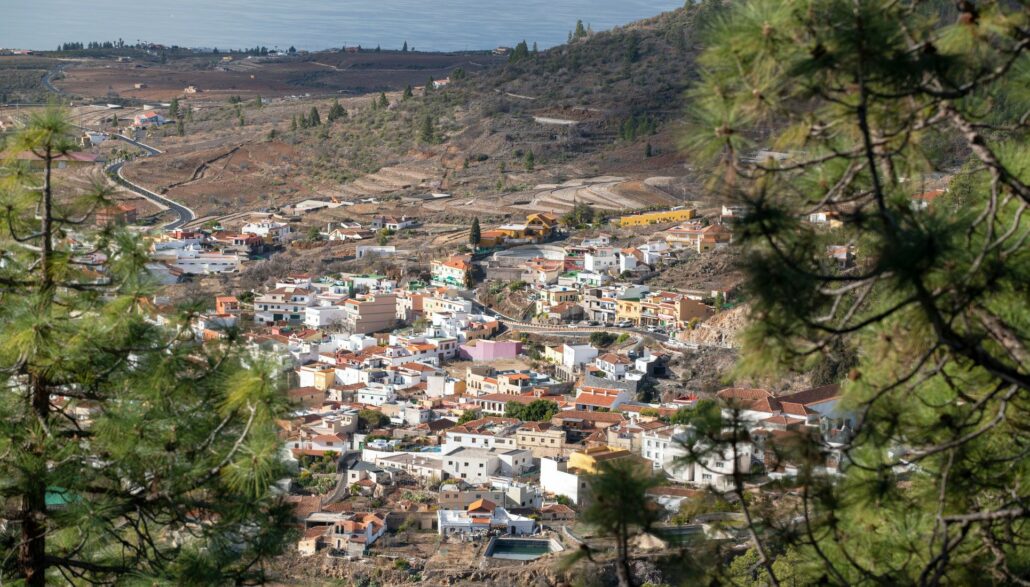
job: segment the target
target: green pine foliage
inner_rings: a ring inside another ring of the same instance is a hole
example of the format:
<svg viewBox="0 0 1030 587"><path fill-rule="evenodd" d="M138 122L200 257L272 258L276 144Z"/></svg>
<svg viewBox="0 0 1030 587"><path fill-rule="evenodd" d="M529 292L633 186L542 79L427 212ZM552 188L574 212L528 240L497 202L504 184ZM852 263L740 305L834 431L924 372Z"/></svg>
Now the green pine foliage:
<svg viewBox="0 0 1030 587"><path fill-rule="evenodd" d="M622 140L631 142L636 140L637 138L655 134L657 131L657 122L654 118L647 114L635 114L624 119L619 129L619 135Z"/></svg>
<svg viewBox="0 0 1030 587"><path fill-rule="evenodd" d="M237 335L229 330L221 341L198 342L188 325L198 306L184 306L167 327L149 320L155 284L145 268L149 258L145 243L125 230L111 227L89 232L81 222L110 201L102 184L76 197L55 198L49 172L56 157L73 149L77 131L62 110L53 107L32 115L10 142L15 151L32 150L40 155L43 172L5 162L0 171L0 395L0 492L7 511L0 533L0 577L6 583L31 585L104 583L193 584L251 583L264 581L263 561L286 547L292 514L270 488L282 476L275 422L288 409L275 375L259 358L242 352ZM103 266L91 266L67 236L72 229L108 259Z"/></svg>
<svg viewBox="0 0 1030 587"><path fill-rule="evenodd" d="M835 447L813 442L809 454L798 454L804 505L795 512L805 527L753 535L754 560L768 583L899 584L1008 584L1030 573L1030 553L1025 544L1030 461L1025 453L1030 437L1025 424L1030 391L1030 314L1027 310L1030 257L1025 209L1030 203L1030 142L1020 120L1030 109L1026 6L997 2L958 3L873 0L751 0L722 7L709 19L701 77L690 96L690 129L684 138L692 157L714 162L712 190L749 211L734 233L744 264L753 319L747 331L740 374L764 377L792 370L808 371L830 357L823 374L843 383L843 407L855 417ZM937 170L957 172L951 191L931 201L913 199ZM808 210L837 211L844 227L828 231L803 221ZM829 453L844 459L845 476L837 482L816 473ZM827 257L830 245L852 245L858 258L854 267L842 267ZM788 547L799 562L792 577L776 563ZM759 146L769 147L782 155L754 157ZM713 435L711 444L725 446L726 440Z"/></svg>
<svg viewBox="0 0 1030 587"><path fill-rule="evenodd" d="M577 20L576 26L574 31L571 35L572 39L581 39L587 37L588 33L586 28L582 20Z"/></svg>
<svg viewBox="0 0 1030 587"><path fill-rule="evenodd" d="M423 116L419 129L418 139L421 143L428 144L433 144L436 140L436 134L432 118L428 113Z"/></svg>
<svg viewBox="0 0 1030 587"><path fill-rule="evenodd" d="M345 120L348 115L346 109L339 103L338 99L335 99L327 114L327 122L332 123L338 120Z"/></svg>
<svg viewBox="0 0 1030 587"><path fill-rule="evenodd" d="M517 44L509 55L509 63L516 63L530 57L530 52L525 39Z"/></svg>

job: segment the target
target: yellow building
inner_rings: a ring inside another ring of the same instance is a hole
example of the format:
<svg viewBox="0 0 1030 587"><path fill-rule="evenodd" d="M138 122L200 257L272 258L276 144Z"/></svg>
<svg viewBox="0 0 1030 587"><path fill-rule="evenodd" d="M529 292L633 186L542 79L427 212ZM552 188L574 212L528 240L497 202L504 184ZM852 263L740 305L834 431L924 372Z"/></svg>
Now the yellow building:
<svg viewBox="0 0 1030 587"><path fill-rule="evenodd" d="M624 449L617 449L606 446L601 446L573 452L569 455L568 468L587 473L596 473L600 463L622 458L632 457L633 453Z"/></svg>
<svg viewBox="0 0 1030 587"><path fill-rule="evenodd" d="M543 356L544 360L555 364L562 364L564 358L563 349L563 343L558 345L550 346L545 346Z"/></svg>
<svg viewBox="0 0 1030 587"><path fill-rule="evenodd" d="M641 315L641 303L639 299L616 299L616 321L620 322L624 320L629 320L635 324L639 324Z"/></svg>
<svg viewBox="0 0 1030 587"><path fill-rule="evenodd" d="M680 222L692 219L696 216L696 210L692 208L684 208L682 209L665 211L651 212L628 216L621 217L619 221L619 226L642 226L661 223L674 222Z"/></svg>

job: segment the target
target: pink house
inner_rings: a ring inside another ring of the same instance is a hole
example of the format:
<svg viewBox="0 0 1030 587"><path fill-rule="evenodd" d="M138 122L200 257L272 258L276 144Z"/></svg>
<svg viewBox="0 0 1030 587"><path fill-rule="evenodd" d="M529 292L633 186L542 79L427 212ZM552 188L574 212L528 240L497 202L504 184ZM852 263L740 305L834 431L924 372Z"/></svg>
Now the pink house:
<svg viewBox="0 0 1030 587"><path fill-rule="evenodd" d="M498 359L508 359L513 358L520 354L522 349L522 343L514 341L496 341L492 340L476 339L459 346L459 358L476 361L488 361Z"/></svg>

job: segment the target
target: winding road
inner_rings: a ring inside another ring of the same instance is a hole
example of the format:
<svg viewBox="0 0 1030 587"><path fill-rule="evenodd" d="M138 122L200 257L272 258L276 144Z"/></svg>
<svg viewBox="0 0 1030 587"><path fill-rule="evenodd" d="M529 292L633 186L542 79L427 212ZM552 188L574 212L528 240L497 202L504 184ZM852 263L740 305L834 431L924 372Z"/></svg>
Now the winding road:
<svg viewBox="0 0 1030 587"><path fill-rule="evenodd" d="M107 171L113 175L114 181L154 203L163 209L170 209L177 215L177 219L165 224L162 228L166 230L174 230L182 227L196 218L195 213L188 207L145 188L125 178L122 172L122 168L127 161L121 160L113 163L107 167ZM140 148L145 152L147 157L160 154L162 151L121 134L112 134L111 136Z"/></svg>
<svg viewBox="0 0 1030 587"><path fill-rule="evenodd" d="M189 208L182 204L145 188L125 178L122 172L122 168L127 161L119 160L107 166L106 171L112 174L115 182L147 199L163 209L170 209L177 215L177 219L165 224L162 228L166 230L174 230L182 227L196 218L196 214ZM147 157L162 154L161 150L121 134L111 133L112 137L137 147L145 152ZM58 95L65 95L63 91L53 85L53 79L65 69L70 64L61 64L46 73L42 81L47 90ZM104 132L78 125L74 125L81 129L96 132Z"/></svg>

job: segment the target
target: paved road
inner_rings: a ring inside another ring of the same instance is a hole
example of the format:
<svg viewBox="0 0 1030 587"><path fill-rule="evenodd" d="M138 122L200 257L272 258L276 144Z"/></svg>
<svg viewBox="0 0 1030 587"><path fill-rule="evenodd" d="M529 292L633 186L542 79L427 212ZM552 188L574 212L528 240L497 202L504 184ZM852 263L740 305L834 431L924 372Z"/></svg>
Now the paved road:
<svg viewBox="0 0 1030 587"><path fill-rule="evenodd" d="M138 185L126 179L122 173L122 168L126 161L119 161L108 167L108 171L112 172L115 176L115 181L127 188L139 194L143 197L167 209L171 209L177 216L177 219L162 226L166 230L172 230L180 228L194 219L195 215L193 211L179 203L164 197Z"/></svg>
<svg viewBox="0 0 1030 587"><path fill-rule="evenodd" d="M114 174L115 181L145 198L166 209L170 209L177 215L177 219L163 226L167 230L172 230L180 228L193 220L196 216L192 210L181 204L149 190L132 182L125 178L122 172L122 168L126 161L118 161L108 167L108 171ZM113 137L133 145L145 151L148 157L160 154L161 150L120 134L112 134Z"/></svg>
<svg viewBox="0 0 1030 587"><path fill-rule="evenodd" d="M49 69L41 81L48 91L58 95L64 95L65 93L52 84L53 80L58 74L62 73L69 64L60 64L50 71Z"/></svg>
<svg viewBox="0 0 1030 587"><path fill-rule="evenodd" d="M666 342L670 340L669 336L664 334L648 332L646 329L633 327L623 328L612 325L594 326L565 325L553 326L527 323L502 314L482 304L476 300L472 300L474 305L485 315L493 317L506 326L509 330L575 336L587 336L596 332L610 332L635 334L641 336L648 336L659 342Z"/></svg>
<svg viewBox="0 0 1030 587"><path fill-rule="evenodd" d="M108 166L107 170L113 174L116 182L165 209L170 209L177 215L177 219L163 226L164 229L173 230L181 227L193 220L196 216L192 210L181 204L149 190L126 179L122 173L122 168L127 161L118 161ZM66 94L51 83L54 77L61 73L69 64L62 64L47 72L42 81L44 85L49 91L58 95ZM133 145L145 151L148 157L157 155L163 152L158 149L121 134L110 134L115 138ZM95 130L79 125L75 125L84 130Z"/></svg>

